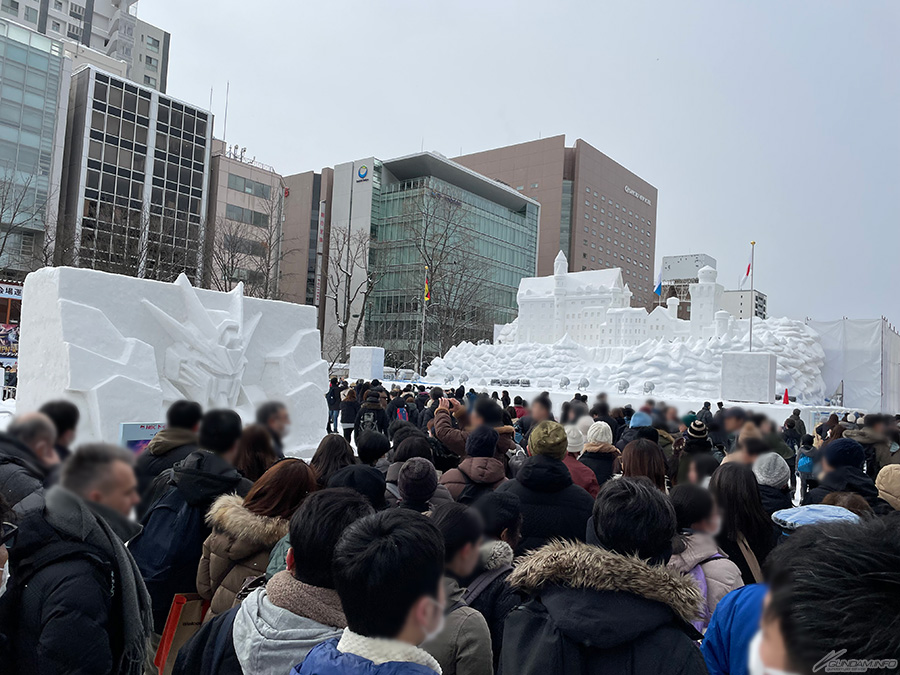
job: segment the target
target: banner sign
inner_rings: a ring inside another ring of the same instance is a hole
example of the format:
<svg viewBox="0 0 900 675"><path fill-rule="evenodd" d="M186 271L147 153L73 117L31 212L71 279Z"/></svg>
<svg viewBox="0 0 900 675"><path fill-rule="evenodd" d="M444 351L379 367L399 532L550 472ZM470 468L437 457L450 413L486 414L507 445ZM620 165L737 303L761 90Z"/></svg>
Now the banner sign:
<svg viewBox="0 0 900 675"><path fill-rule="evenodd" d="M121 423L119 444L137 454L140 454L146 447L157 432L166 428L166 423Z"/></svg>
<svg viewBox="0 0 900 675"><path fill-rule="evenodd" d="M17 358L18 354L19 336L19 325L15 324L0 324L0 358Z"/></svg>

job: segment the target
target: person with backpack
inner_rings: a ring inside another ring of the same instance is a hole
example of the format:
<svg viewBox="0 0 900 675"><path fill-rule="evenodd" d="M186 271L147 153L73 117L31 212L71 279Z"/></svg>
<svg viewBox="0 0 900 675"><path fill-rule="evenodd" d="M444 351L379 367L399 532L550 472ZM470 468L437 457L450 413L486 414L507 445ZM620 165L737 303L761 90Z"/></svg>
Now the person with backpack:
<svg viewBox="0 0 900 675"><path fill-rule="evenodd" d="M355 421L354 430L354 438L358 439L361 434L367 431L373 431L387 435L389 421L383 407L382 408L380 393L376 390L369 390L366 396L365 402L361 405Z"/></svg>
<svg viewBox="0 0 900 675"><path fill-rule="evenodd" d="M441 666L442 675L493 675L493 661L490 632L484 617L476 610L468 606L464 598L466 588L460 587L460 580L471 575L478 563L483 536L484 526L479 512L462 504L443 504L434 510L431 520L442 534L444 541L445 573L443 583L446 600L444 628L438 635L422 644L422 648L433 656Z"/></svg>
<svg viewBox="0 0 900 675"><path fill-rule="evenodd" d="M673 488L669 497L675 511L678 532L673 542L673 554L667 567L691 578L699 589L704 599L699 618L691 622L701 633L705 632L714 611L720 600L729 592L743 586L740 570L717 545L714 537L720 526L720 518L714 501L708 490L697 485L686 483Z"/></svg>
<svg viewBox="0 0 900 675"><path fill-rule="evenodd" d="M809 490L816 487L818 483L817 477L821 471L821 451L813 445L815 441L812 435L807 434L802 437L801 444L797 452L797 473L800 480L800 503L803 503Z"/></svg>
<svg viewBox="0 0 900 675"><path fill-rule="evenodd" d="M465 450L466 456L457 467L447 471L440 477L440 484L446 486L454 500L459 503L469 505L473 503L482 495L492 491L506 481L504 462L494 457L499 435L491 426L483 425L471 430L466 440Z"/></svg>
<svg viewBox="0 0 900 675"><path fill-rule="evenodd" d="M418 411L415 405L411 401L412 395L403 393L398 389L394 389L391 393L392 399L385 411L387 416L389 425L395 420L416 424L418 416ZM410 397L409 401L407 396Z"/></svg>

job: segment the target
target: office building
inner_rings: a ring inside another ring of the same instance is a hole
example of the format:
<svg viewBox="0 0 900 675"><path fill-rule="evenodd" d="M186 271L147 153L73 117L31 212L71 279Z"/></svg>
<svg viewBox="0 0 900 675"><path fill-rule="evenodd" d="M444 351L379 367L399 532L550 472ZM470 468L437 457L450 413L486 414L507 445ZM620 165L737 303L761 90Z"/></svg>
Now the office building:
<svg viewBox="0 0 900 675"><path fill-rule="evenodd" d="M166 87L170 37L168 33L136 18L136 0L0 0L0 18L13 19L42 34L59 39L70 39L127 63L128 71L125 76L138 83L165 93Z"/></svg>
<svg viewBox="0 0 900 675"><path fill-rule="evenodd" d="M658 302L664 304L669 297L677 297L680 301L678 305L678 318L686 320L690 318L691 297L690 292L690 286L699 282L699 270L705 267L716 269L717 263L715 259L708 255L703 253L663 257L661 274L662 294L658 298Z"/></svg>
<svg viewBox="0 0 900 675"><path fill-rule="evenodd" d="M202 279L205 244L212 117L209 112L174 99L151 89L86 66L73 75L69 99L63 181L55 258L57 262L171 282L183 271L197 285Z"/></svg>
<svg viewBox="0 0 900 675"><path fill-rule="evenodd" d="M652 307L657 299L653 293L656 232L657 188L581 139L576 140L574 146L566 147L565 135L552 137L457 157L455 161L481 174L502 182L541 204L540 240L538 246L538 276L553 274L554 259L563 250L572 272L621 267L624 279L633 293L633 304Z"/></svg>
<svg viewBox="0 0 900 675"><path fill-rule="evenodd" d="M243 282L245 295L270 299L280 299L279 284L284 247L282 225L285 187L282 177L272 168L247 155L239 146L227 147L224 141L216 139L211 144L209 202L207 221L207 258L205 286L222 291L230 291L239 282Z"/></svg>
<svg viewBox="0 0 900 675"><path fill-rule="evenodd" d="M749 319L752 311L755 318L764 319L768 318L767 307L767 296L757 290L752 291L748 290L726 290L723 294L721 304L721 309L727 311L738 319Z"/></svg>
<svg viewBox="0 0 900 675"><path fill-rule="evenodd" d="M0 277L7 280L21 280L30 271L45 264L44 255L52 244L45 235L45 229L54 230L57 222L66 122L66 108L71 76L69 61L65 59L61 42L42 35L9 21L0 20L0 178L0 212L3 216L0 228Z"/></svg>
<svg viewBox="0 0 900 675"><path fill-rule="evenodd" d="M517 312L516 296L520 279L535 275L541 205L526 195L437 154L425 152L384 162L374 157L335 166L328 244L330 258L326 286L345 273L344 283L349 279L349 293L340 292L336 313L331 287L321 307L325 317L324 346L327 358L353 344L372 344L385 347L388 365L417 365L423 322L423 300L426 290L426 264L430 299L425 310L425 361L463 340L491 339L494 325L513 321ZM341 334L343 324L351 335L345 339Z"/></svg>
<svg viewBox="0 0 900 675"><path fill-rule="evenodd" d="M328 265L327 244L330 227L333 177L334 169L326 168L319 173L312 171L284 177L285 190L283 231L285 252L282 259L281 286L282 298L287 301L319 307L323 307L324 282ZM324 328L324 312L319 311L319 330Z"/></svg>

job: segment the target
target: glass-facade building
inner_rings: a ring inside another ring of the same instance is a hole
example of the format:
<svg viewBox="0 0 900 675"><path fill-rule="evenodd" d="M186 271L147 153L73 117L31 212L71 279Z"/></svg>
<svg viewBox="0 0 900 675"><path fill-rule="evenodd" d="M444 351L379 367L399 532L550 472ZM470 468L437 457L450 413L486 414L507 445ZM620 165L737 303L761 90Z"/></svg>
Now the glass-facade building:
<svg viewBox="0 0 900 675"><path fill-rule="evenodd" d="M58 238L65 245L57 247L57 262L170 282L183 272L197 285L201 280L204 257L212 118L210 113L160 94L154 90L86 66L72 76L66 136L66 173Z"/></svg>
<svg viewBox="0 0 900 675"><path fill-rule="evenodd" d="M369 267L378 277L365 309L365 343L384 347L393 363L412 363L411 355L419 341L422 329L426 264L434 265L428 274L431 298L426 307L425 356L431 358L461 340L493 339L493 325L509 323L517 316L516 296L521 278L535 275L540 205L503 185L429 152L387 162L374 161L371 172L372 192Z"/></svg>
<svg viewBox="0 0 900 675"><path fill-rule="evenodd" d="M44 239L45 228L55 228L62 166L66 100L68 95L70 74L61 43L11 22L0 20L0 276L7 279L21 279L28 272L42 265L45 248L53 243Z"/></svg>

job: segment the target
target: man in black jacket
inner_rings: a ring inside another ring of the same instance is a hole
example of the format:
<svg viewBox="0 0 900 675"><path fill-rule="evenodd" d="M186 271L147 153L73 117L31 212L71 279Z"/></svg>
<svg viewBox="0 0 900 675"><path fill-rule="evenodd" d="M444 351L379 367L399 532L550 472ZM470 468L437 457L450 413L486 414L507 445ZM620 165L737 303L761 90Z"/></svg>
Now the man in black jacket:
<svg viewBox="0 0 900 675"><path fill-rule="evenodd" d="M57 477L56 471L60 462L58 455L55 449L56 431L52 421L43 413L28 413L17 418L8 426L6 433L0 433L0 492L10 507L15 507L26 498L32 498L15 510L20 511L33 506L39 509L44 488L50 487Z"/></svg>
<svg viewBox="0 0 900 675"><path fill-rule="evenodd" d="M830 492L851 492L862 496L877 515L885 515L893 511L889 504L878 496L878 490L873 481L863 470L866 456L863 446L851 438L838 438L826 444L823 448L821 461L822 465L821 479L818 486L808 492L802 504L819 504Z"/></svg>
<svg viewBox="0 0 900 675"><path fill-rule="evenodd" d="M197 433L203 413L200 404L192 401L180 400L171 405L166 414L167 427L156 434L139 457L136 464L139 493L143 499L137 510L138 518L142 518L145 512L151 505L146 498L152 483L157 476L198 449Z"/></svg>
<svg viewBox="0 0 900 675"><path fill-rule="evenodd" d="M568 449L568 439L564 428L556 422L545 421L536 425L531 432L528 449L532 456L525 460L515 479L504 483L495 490L499 493L508 491L520 497L523 516L522 537L516 549L517 555L539 547L556 538L583 541L587 522L591 514L593 500L586 490L574 484L570 473L563 460Z"/></svg>
<svg viewBox="0 0 900 675"><path fill-rule="evenodd" d="M74 444L80 415L78 408L68 400L57 400L48 402L41 406L39 411L51 419L56 429L56 437L55 448L61 462L65 461L71 454L70 448Z"/></svg>
<svg viewBox="0 0 900 675"><path fill-rule="evenodd" d="M236 493L244 497L253 485L231 466L242 431L242 423L238 414L229 410L212 410L204 414L199 431L199 441L201 448L158 477L151 488L151 506L142 520L143 530L129 546L140 569L152 600L155 640L162 633L174 594L196 592L197 565L202 555L202 546L211 531L205 520L210 505L221 494Z"/></svg>
<svg viewBox="0 0 900 675"><path fill-rule="evenodd" d="M127 517L138 498L131 453L115 446L100 444L83 446L65 464L60 485L47 491L43 506L26 514L19 523L18 539L10 551L11 586L0 600L0 632L4 635L9 652L1 656L4 673L28 675L40 673L108 673L137 675L142 671L145 646L151 629L150 600L139 572L125 545L141 528Z"/></svg>
<svg viewBox="0 0 900 675"><path fill-rule="evenodd" d="M694 642L702 637L689 622L699 614L703 598L692 580L666 568L677 526L674 511L666 496L644 478L607 481L601 489L593 509L592 538L596 545L557 541L547 545L522 559L508 579L511 585L531 597L507 616L499 671L505 675L558 675L577 673L628 675L660 674L698 675L707 673L701 653Z"/></svg>

